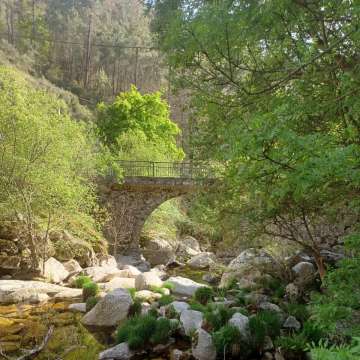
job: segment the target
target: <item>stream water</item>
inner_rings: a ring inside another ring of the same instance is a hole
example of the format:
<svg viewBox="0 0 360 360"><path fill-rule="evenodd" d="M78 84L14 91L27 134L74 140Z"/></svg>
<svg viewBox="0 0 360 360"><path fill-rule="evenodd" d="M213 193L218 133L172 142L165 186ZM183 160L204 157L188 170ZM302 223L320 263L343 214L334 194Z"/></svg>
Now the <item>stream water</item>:
<svg viewBox="0 0 360 360"><path fill-rule="evenodd" d="M113 339L111 334L102 332L92 332L80 324L81 314L72 313L68 309L69 303L62 302L56 303L49 303L42 305L35 305L21 304L4 306L0 306L0 350L10 356L15 358L21 354L21 349L31 349L38 345L42 341L51 325L55 326L54 331L46 347L36 358L38 360L97 360L99 352L113 345ZM200 281L204 272L200 271L194 271L186 268L184 269L176 269L169 272L170 276L182 276L190 278L196 281ZM0 355L0 359L6 359Z"/></svg>

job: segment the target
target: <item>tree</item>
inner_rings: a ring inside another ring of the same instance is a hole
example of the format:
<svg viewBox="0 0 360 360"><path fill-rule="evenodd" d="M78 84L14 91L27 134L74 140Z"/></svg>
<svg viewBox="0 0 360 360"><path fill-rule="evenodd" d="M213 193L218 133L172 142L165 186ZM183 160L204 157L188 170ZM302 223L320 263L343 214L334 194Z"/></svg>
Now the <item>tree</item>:
<svg viewBox="0 0 360 360"><path fill-rule="evenodd" d="M189 1L183 1L173 14L171 22L157 20L166 26L166 35L160 31L161 45L177 78L177 85L192 92L197 132L194 154L201 159L212 159L226 163L222 195L227 201L219 201L220 213L248 223L248 234L257 237L262 236L294 242L310 251L316 259L320 275L324 277L325 269L321 255L322 248L336 244L345 235L353 230L359 216L357 197L359 193L359 140L360 120L358 114L359 77L356 52L359 47L358 5L349 2L272 0L268 1ZM168 5L172 2L163 0L162 6Z"/></svg>
<svg viewBox="0 0 360 360"><path fill-rule="evenodd" d="M98 125L100 136L104 143L112 149L113 153L118 154L124 159L135 160L180 160L184 155L182 150L176 146L176 137L180 132L178 126L169 119L169 109L167 104L161 97L161 92L143 95L133 86L129 92L120 93L112 104L107 105L101 102L98 107Z"/></svg>
<svg viewBox="0 0 360 360"><path fill-rule="evenodd" d="M94 204L94 186L91 179L96 175L95 167L98 161L94 151L95 142L87 126L70 118L65 104L46 92L39 90L33 90L26 80L26 75L10 68L0 67L0 79L1 85L0 98L0 212L2 217L18 215L24 219L27 244L31 252L32 269L36 270L43 255L43 244L49 231L50 226L60 222L64 214L75 213L89 214Z"/></svg>

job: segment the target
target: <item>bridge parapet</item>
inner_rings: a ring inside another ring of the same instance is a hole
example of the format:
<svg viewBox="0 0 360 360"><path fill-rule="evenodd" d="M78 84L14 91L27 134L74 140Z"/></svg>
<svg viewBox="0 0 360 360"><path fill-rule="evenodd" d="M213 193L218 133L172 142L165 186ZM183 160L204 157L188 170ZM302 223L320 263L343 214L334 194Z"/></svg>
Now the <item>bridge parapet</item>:
<svg viewBox="0 0 360 360"><path fill-rule="evenodd" d="M142 161L134 161L120 160L119 164L123 171L124 177L141 177L164 178L193 179L193 180L213 178L213 173L211 168L200 163L186 162L164 162Z"/></svg>

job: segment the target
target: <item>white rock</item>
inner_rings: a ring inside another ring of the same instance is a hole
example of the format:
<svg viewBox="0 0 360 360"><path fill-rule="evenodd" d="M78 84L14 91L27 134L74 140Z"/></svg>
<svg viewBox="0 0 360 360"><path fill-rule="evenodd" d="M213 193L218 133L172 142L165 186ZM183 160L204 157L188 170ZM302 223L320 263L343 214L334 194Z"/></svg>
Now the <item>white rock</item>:
<svg viewBox="0 0 360 360"><path fill-rule="evenodd" d="M143 290L136 292L135 297L135 298L145 300L143 301L153 302L161 298L162 296L161 294L157 293L147 290Z"/></svg>
<svg viewBox="0 0 360 360"><path fill-rule="evenodd" d="M116 260L114 256L110 255L103 255L99 260L99 266L102 267L114 268L117 269L118 267L117 261Z"/></svg>
<svg viewBox="0 0 360 360"><path fill-rule="evenodd" d="M144 272L146 273L139 274L135 279L135 286L136 290L140 291L141 290L147 290L151 289L152 286L161 287L163 284L162 280L158 277L156 273L152 272Z"/></svg>
<svg viewBox="0 0 360 360"><path fill-rule="evenodd" d="M198 288L206 286L206 285L201 284L187 278L186 278L178 276L176 277L170 277L167 282L174 284L174 288L173 292L179 295L189 296L193 296L195 292Z"/></svg>
<svg viewBox="0 0 360 360"><path fill-rule="evenodd" d="M36 304L43 303L47 302L50 298L46 293L38 293L31 296L30 297L29 302L32 304Z"/></svg>
<svg viewBox="0 0 360 360"><path fill-rule="evenodd" d="M189 266L195 269L204 269L208 268L215 263L215 259L216 259L214 254L210 252L205 252L197 255L191 258L187 263Z"/></svg>
<svg viewBox="0 0 360 360"><path fill-rule="evenodd" d="M64 268L70 273L78 272L76 273L78 273L82 271L82 267L80 265L76 260L72 259L64 263Z"/></svg>
<svg viewBox="0 0 360 360"><path fill-rule="evenodd" d="M193 310L183 310L180 316L180 321L184 329L185 333L185 334L189 336L193 331L201 328L203 320L203 316L202 312L197 311Z"/></svg>
<svg viewBox="0 0 360 360"><path fill-rule="evenodd" d="M84 325L93 326L107 326L112 327L120 324L127 319L128 312L130 307L133 302L130 295L128 291L124 289L116 289L108 294L97 303L94 308L90 311L83 317L81 321Z"/></svg>
<svg viewBox="0 0 360 360"><path fill-rule="evenodd" d="M131 278L118 278L116 277L109 282L105 284L104 289L104 290L108 292L118 288L123 288L127 289L131 288L135 288L135 279Z"/></svg>
<svg viewBox="0 0 360 360"><path fill-rule="evenodd" d="M121 269L129 271L128 272L128 276L126 277L135 278L140 274L141 274L141 271L136 268L135 266L130 265L126 265Z"/></svg>
<svg viewBox="0 0 360 360"><path fill-rule="evenodd" d="M77 298L81 298L82 296L82 289L68 288L60 292L55 295L55 299L60 300L64 300Z"/></svg>
<svg viewBox="0 0 360 360"><path fill-rule="evenodd" d="M115 275L119 273L119 269L112 267L92 266L94 267L88 267L83 270L83 274L90 277L93 281L99 283L108 281L110 275Z"/></svg>
<svg viewBox="0 0 360 360"><path fill-rule="evenodd" d="M295 330L300 330L301 326L300 322L293 316L289 316L286 320L283 325L284 328Z"/></svg>
<svg viewBox="0 0 360 360"><path fill-rule="evenodd" d="M198 241L198 240L193 237L189 236L186 236L186 237L180 240L180 243L190 248L199 253L200 251L201 253L200 245Z"/></svg>
<svg viewBox="0 0 360 360"><path fill-rule="evenodd" d="M195 335L195 339L197 339L194 343L192 347L192 353L195 359L200 360L215 360L216 358L216 350L214 345L212 339L211 335L204 330L202 329L198 329Z"/></svg>
<svg viewBox="0 0 360 360"><path fill-rule="evenodd" d="M145 257L150 263L152 265L166 264L171 261L175 260L175 254L173 249L171 245L165 240L160 238L154 239L149 239L145 247L142 252Z"/></svg>
<svg viewBox="0 0 360 360"><path fill-rule="evenodd" d="M177 313L181 314L184 310L188 310L190 306L189 304L185 302L175 301L170 304L173 307Z"/></svg>
<svg viewBox="0 0 360 360"><path fill-rule="evenodd" d="M229 321L229 324L239 329L240 333L243 337L249 337L250 333L249 324L249 318L246 316L240 313L235 313Z"/></svg>
<svg viewBox="0 0 360 360"><path fill-rule="evenodd" d="M122 343L112 348L108 349L104 351L99 354L99 360L130 360L134 355L134 354L129 348L127 343Z"/></svg>
<svg viewBox="0 0 360 360"><path fill-rule="evenodd" d="M75 304L70 304L68 308L69 311L74 312L86 313L86 303L73 303Z"/></svg>
<svg viewBox="0 0 360 360"><path fill-rule="evenodd" d="M315 268L313 264L309 262L304 262L304 261L295 265L292 269L293 272L295 273L296 277L301 279L304 280L307 278L312 276L316 272Z"/></svg>
<svg viewBox="0 0 360 360"><path fill-rule="evenodd" d="M58 261L54 258L50 257L45 263L44 270L44 275L47 279L53 283L60 283L68 277L69 273L65 268L63 264Z"/></svg>

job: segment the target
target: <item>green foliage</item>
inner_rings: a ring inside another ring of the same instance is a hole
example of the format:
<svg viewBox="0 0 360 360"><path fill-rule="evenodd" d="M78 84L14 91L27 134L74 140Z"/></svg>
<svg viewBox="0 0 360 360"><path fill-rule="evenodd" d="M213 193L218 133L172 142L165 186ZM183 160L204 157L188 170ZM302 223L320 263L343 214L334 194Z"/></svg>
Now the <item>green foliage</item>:
<svg viewBox="0 0 360 360"><path fill-rule="evenodd" d="M158 293L162 295L166 295L167 291L166 293L166 290L164 290L164 287L154 286L150 286L150 290L153 292Z"/></svg>
<svg viewBox="0 0 360 360"><path fill-rule="evenodd" d="M307 305L298 303L287 303L285 306L285 310L289 315L293 316L298 320L303 323L310 317L310 314Z"/></svg>
<svg viewBox="0 0 360 360"><path fill-rule="evenodd" d="M135 300L136 293L136 289L134 288L129 288L128 291L133 301Z"/></svg>
<svg viewBox="0 0 360 360"><path fill-rule="evenodd" d="M302 335L304 334L293 334L295 335L285 336L281 336L275 340L275 345L286 351L303 352L307 351L307 343L308 345L307 339Z"/></svg>
<svg viewBox="0 0 360 360"><path fill-rule="evenodd" d="M359 359L360 355L360 338L354 338L353 344L349 345L345 345L337 346L335 345L329 346L327 342L323 342L316 347L311 347L311 358L314 360L355 360Z"/></svg>
<svg viewBox="0 0 360 360"><path fill-rule="evenodd" d="M175 299L172 295L163 295L158 301L159 305L162 306L168 305L172 303L172 302L176 300Z"/></svg>
<svg viewBox="0 0 360 360"><path fill-rule="evenodd" d="M238 328L235 327L230 325L225 325L218 330L216 331L212 334L213 340L217 353L218 354L224 354L224 348L226 354L231 354L231 349L233 345L238 344L241 342L241 335Z"/></svg>
<svg viewBox="0 0 360 360"><path fill-rule="evenodd" d="M131 305L128 312L128 316L131 317L137 316L141 315L142 308L142 304L141 300L137 299L135 299L133 303Z"/></svg>
<svg viewBox="0 0 360 360"><path fill-rule="evenodd" d="M193 301L193 300L189 302L189 306L191 307L188 307L192 310L199 311L204 313L207 309L207 307L203 305L196 301Z"/></svg>
<svg viewBox="0 0 360 360"><path fill-rule="evenodd" d="M266 335L272 338L279 336L281 327L281 322L277 313L269 311L261 311L254 316L250 318L249 325L254 345L257 348L261 347L264 343Z"/></svg>
<svg viewBox="0 0 360 360"><path fill-rule="evenodd" d="M167 289L171 291L173 291L175 288L174 284L170 282L165 281L162 286L162 287Z"/></svg>
<svg viewBox="0 0 360 360"><path fill-rule="evenodd" d="M77 288L83 288L83 286L87 283L91 283L92 281L90 277L86 276L79 276L75 278L74 282L74 286Z"/></svg>
<svg viewBox="0 0 360 360"><path fill-rule="evenodd" d="M225 326L235 312L235 310L227 307L223 305L219 305L209 304L206 308L204 315L204 318L206 321L212 328L215 331L219 330L221 327Z"/></svg>
<svg viewBox="0 0 360 360"><path fill-rule="evenodd" d="M181 316L180 315L175 309L173 305L169 305L166 309L166 313L165 314L167 318L172 319L177 319Z"/></svg>
<svg viewBox="0 0 360 360"><path fill-rule="evenodd" d="M165 318L155 319L157 318L148 314L143 316L135 316L127 320L123 325L118 328L116 335L116 339L117 343L128 342L129 348L135 350L144 348L151 343L154 345L167 342L172 330L171 322Z"/></svg>
<svg viewBox="0 0 360 360"><path fill-rule="evenodd" d="M130 91L119 94L113 103L109 105L102 103L98 105L98 126L100 136L105 143L112 148L114 153L119 153L124 160L163 160L167 159L178 160L182 158L184 154L176 145L176 137L180 131L177 125L170 120L169 115L169 111L167 103L161 99L161 93L145 94L143 95L133 86Z"/></svg>
<svg viewBox="0 0 360 360"><path fill-rule="evenodd" d="M88 312L97 304L99 300L98 298L94 296L91 296L86 299L86 312Z"/></svg>
<svg viewBox="0 0 360 360"><path fill-rule="evenodd" d="M208 287L199 287L195 292L194 297L196 301L203 305L205 305L212 300L214 296L214 292L212 288Z"/></svg>
<svg viewBox="0 0 360 360"><path fill-rule="evenodd" d="M97 284L93 282L85 282L87 283L83 284L83 292L82 290L83 301L85 302L91 297L96 297L96 296L99 292L99 288Z"/></svg>
<svg viewBox="0 0 360 360"><path fill-rule="evenodd" d="M153 317L155 318L159 317L159 313L157 309L155 308L150 308L148 312L148 315Z"/></svg>

